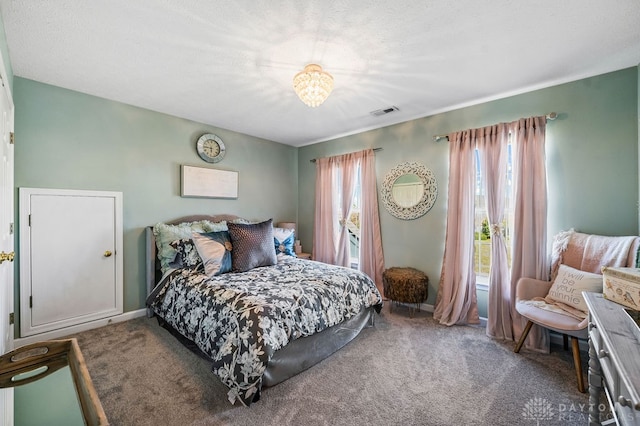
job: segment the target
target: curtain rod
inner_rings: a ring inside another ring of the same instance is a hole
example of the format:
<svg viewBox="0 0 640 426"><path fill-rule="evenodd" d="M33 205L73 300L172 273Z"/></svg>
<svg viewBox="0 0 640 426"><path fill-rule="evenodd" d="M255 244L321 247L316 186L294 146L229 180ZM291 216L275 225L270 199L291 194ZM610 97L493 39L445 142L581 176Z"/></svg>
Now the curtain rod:
<svg viewBox="0 0 640 426"><path fill-rule="evenodd" d="M557 117L557 113L555 112L551 112L545 115L546 120L551 121L555 120ZM436 135L432 137L434 141L437 142L441 139L447 139L448 141L448 135Z"/></svg>
<svg viewBox="0 0 640 426"><path fill-rule="evenodd" d="M383 150L383 148L373 148L374 153L375 152ZM310 162L315 163L316 161L316 159L311 159Z"/></svg>

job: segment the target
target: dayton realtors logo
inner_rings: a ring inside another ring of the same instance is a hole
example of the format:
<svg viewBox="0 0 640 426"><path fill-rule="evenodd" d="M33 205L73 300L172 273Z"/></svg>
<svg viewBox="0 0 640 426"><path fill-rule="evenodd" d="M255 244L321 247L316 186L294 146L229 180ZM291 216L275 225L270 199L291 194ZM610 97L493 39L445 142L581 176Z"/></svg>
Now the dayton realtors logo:
<svg viewBox="0 0 640 426"><path fill-rule="evenodd" d="M566 424L566 422L580 422L578 423L588 422L589 416L589 404L562 403L555 405L549 402L547 399L535 397L530 399L524 406L522 413L523 419L536 422L536 426L540 426L546 422L559 422L556 424ZM602 421L612 418L612 414L605 404L599 404L597 412L601 422Z"/></svg>
<svg viewBox="0 0 640 426"><path fill-rule="evenodd" d="M554 409L551 403L549 403L546 399L537 397L529 400L525 405L522 413L524 418L528 420L536 421L536 425L539 426L541 421L548 421L554 419Z"/></svg>

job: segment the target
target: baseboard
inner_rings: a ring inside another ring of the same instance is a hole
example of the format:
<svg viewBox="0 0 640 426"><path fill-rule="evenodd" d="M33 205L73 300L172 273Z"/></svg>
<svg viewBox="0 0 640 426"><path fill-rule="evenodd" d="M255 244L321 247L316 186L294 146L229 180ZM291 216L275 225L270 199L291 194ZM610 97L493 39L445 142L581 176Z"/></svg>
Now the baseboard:
<svg viewBox="0 0 640 426"><path fill-rule="evenodd" d="M487 324L487 318L485 317L479 317L480 323L480 324L476 325L479 327L486 328Z"/></svg>
<svg viewBox="0 0 640 426"><path fill-rule="evenodd" d="M65 328L41 333L36 335L13 339L14 349L25 345L48 340L57 339L89 330L102 327L107 325L127 321L136 318L146 316L147 310L145 309L139 309L139 310L127 312L122 314L111 317L88 322Z"/></svg>
<svg viewBox="0 0 640 426"><path fill-rule="evenodd" d="M563 343L564 344L562 335L554 332L550 332L550 344L554 346L558 346L563 347ZM589 349L588 340L579 339L579 347L581 351L588 352ZM420 306L420 310L432 313L434 312L434 305L422 303ZM480 317L480 323L476 325L470 325L475 327L486 328L487 324L487 318L483 317ZM415 307L415 304L398 303L401 305L409 307ZM392 301L387 299L384 303L392 303Z"/></svg>
<svg viewBox="0 0 640 426"><path fill-rule="evenodd" d="M430 304L422 303L420 304L419 305L419 310L432 313L434 312L434 306ZM409 308L416 308L417 304L413 303L411 303L395 302L389 299L384 299L385 304L390 303L396 303L400 305L405 306Z"/></svg>
<svg viewBox="0 0 640 426"><path fill-rule="evenodd" d="M423 311L433 313L435 308L434 305L424 303L420 303L420 310ZM485 328L487 323L487 318L481 317L480 318L480 323L476 325L477 324L469 325L471 326ZM399 302L399 304L404 306L411 307L409 308L415 307L415 304L411 304ZM385 299L384 302L387 303L395 303L388 299Z"/></svg>
<svg viewBox="0 0 640 426"><path fill-rule="evenodd" d="M420 305L420 309L425 311L428 312L433 313L435 308L434 305L422 303Z"/></svg>

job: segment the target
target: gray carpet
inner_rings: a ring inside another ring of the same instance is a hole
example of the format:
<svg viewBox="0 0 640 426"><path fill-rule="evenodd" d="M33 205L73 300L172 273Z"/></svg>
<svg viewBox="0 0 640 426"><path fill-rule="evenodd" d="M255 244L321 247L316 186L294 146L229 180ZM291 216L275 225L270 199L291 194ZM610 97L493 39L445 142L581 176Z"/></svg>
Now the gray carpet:
<svg viewBox="0 0 640 426"><path fill-rule="evenodd" d="M486 337L483 329L463 326L447 327L437 324L429 313L420 313L410 319L405 308L396 308L391 315L386 306L373 328L365 329L358 338L326 360L304 372L276 386L263 390L262 399L248 408L228 403L225 386L211 373L207 362L183 346L153 319L141 318L74 335L78 340L100 399L112 425L444 425L583 425L588 423L588 394L578 393L570 352L554 347L551 354L540 354L524 350L519 354L513 354L513 343L496 341ZM588 358L584 352L583 366Z"/></svg>

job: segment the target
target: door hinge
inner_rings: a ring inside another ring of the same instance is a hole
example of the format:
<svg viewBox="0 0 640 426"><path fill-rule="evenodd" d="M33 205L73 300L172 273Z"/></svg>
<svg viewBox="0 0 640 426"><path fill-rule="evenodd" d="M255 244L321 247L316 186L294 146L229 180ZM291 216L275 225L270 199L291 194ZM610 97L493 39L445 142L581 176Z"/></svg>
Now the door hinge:
<svg viewBox="0 0 640 426"><path fill-rule="evenodd" d="M28 217L28 225L30 228L31 224L31 214L29 214Z"/></svg>
<svg viewBox="0 0 640 426"><path fill-rule="evenodd" d="M10 325L14 324L14 322L15 318L14 313L10 313L9 316L9 323Z"/></svg>
<svg viewBox="0 0 640 426"><path fill-rule="evenodd" d="M29 307L32 308L33 306L33 298L31 295L29 298Z"/></svg>
<svg viewBox="0 0 640 426"><path fill-rule="evenodd" d="M14 132L10 132L10 139L9 143L12 144L14 144Z"/></svg>
<svg viewBox="0 0 640 426"><path fill-rule="evenodd" d="M9 224L9 233L11 236L14 232L14 224L13 222Z"/></svg>

